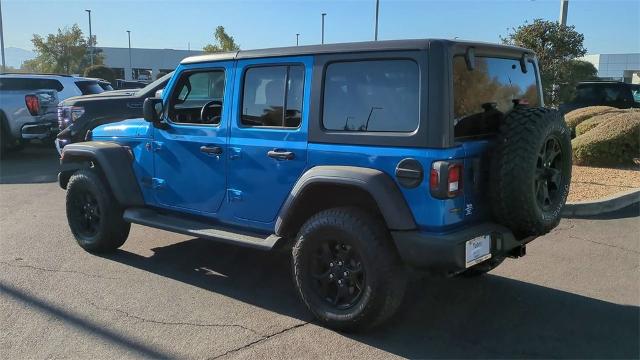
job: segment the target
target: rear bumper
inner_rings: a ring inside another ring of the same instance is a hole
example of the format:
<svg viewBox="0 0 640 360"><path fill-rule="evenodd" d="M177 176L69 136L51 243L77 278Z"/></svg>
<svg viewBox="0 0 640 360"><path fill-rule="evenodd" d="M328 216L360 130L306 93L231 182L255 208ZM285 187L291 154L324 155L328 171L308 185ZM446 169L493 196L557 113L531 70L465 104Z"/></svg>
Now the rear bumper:
<svg viewBox="0 0 640 360"><path fill-rule="evenodd" d="M52 138L57 134L58 130L58 125L57 121L45 121L47 122L29 123L26 124L21 127L21 137L28 140L31 139L39 139Z"/></svg>
<svg viewBox="0 0 640 360"><path fill-rule="evenodd" d="M494 223L483 223L460 230L444 234L439 234L417 231L392 231L391 234L402 259L408 265L418 268L447 273L455 273L465 270L465 246L467 241L483 235L491 235L491 257L516 257L524 254L524 245L534 239L533 237L521 240L517 240L508 228Z"/></svg>

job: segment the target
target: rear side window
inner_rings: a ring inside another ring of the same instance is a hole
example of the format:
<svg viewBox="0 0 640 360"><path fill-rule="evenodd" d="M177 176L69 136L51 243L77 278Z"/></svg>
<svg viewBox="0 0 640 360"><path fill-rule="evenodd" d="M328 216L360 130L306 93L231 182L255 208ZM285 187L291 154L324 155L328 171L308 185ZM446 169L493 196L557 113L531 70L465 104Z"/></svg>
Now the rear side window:
<svg viewBox="0 0 640 360"><path fill-rule="evenodd" d="M519 60L498 58L480 57L475 57L475 66L474 70L469 70L463 56L455 56L453 62L454 116L456 120L481 113L488 109L495 109L503 113L513 108L514 100L518 99L522 103L528 103L531 107L539 106L539 96L537 85L536 72L532 62L527 62L527 73L522 72Z"/></svg>
<svg viewBox="0 0 640 360"><path fill-rule="evenodd" d="M304 67L300 65L288 65L286 66L270 66L249 68L245 74L243 89L241 124L245 126L297 128L301 122L302 105L303 97Z"/></svg>
<svg viewBox="0 0 640 360"><path fill-rule="evenodd" d="M411 132L417 129L419 121L419 72L418 65L412 60L368 60L366 61L342 62L331 63L327 66L324 84L323 127L328 130L384 132Z"/></svg>
<svg viewBox="0 0 640 360"><path fill-rule="evenodd" d="M11 91L27 91L43 89L46 90L53 90L60 91L64 88L58 80L50 79L28 78L0 78L0 90Z"/></svg>
<svg viewBox="0 0 640 360"><path fill-rule="evenodd" d="M76 81L75 83L82 93L83 95L96 94L104 92L104 89L95 81Z"/></svg>

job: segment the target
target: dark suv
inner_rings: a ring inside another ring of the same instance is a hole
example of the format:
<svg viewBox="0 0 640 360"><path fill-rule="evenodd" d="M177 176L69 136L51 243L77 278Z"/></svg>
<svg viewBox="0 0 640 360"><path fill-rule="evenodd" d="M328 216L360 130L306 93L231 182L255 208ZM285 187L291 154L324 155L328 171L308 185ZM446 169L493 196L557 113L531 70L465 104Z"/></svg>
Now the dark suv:
<svg viewBox="0 0 640 360"><path fill-rule="evenodd" d="M609 106L622 109L631 108L640 108L640 84L631 84L615 81L588 81L579 83L576 87L576 94L573 100L560 106L560 111L564 114L576 109L591 106Z"/></svg>
<svg viewBox="0 0 640 360"><path fill-rule="evenodd" d="M407 266L449 276L477 276L498 266L505 258L525 255L526 243L556 227L567 196L571 174L571 150L569 132L559 112L544 108L535 54L526 49L481 43L440 40L405 40L269 49L198 56L184 59L167 85L161 98L148 98L144 105L144 118L99 126L92 133L91 141L68 145L62 151L60 185L67 190L67 215L70 228L80 246L91 252L113 251L126 241L132 223L263 250L282 249L291 251L293 279L303 301L321 323L341 330L376 326L391 316L401 303L406 283Z"/></svg>

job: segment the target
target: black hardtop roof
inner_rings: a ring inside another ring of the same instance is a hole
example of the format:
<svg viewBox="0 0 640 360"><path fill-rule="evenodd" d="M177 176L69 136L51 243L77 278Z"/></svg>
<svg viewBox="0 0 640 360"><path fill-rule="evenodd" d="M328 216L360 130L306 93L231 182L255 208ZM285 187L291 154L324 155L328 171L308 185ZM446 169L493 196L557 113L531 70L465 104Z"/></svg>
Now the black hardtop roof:
<svg viewBox="0 0 640 360"><path fill-rule="evenodd" d="M436 42L448 47L472 47L480 49L508 51L517 54L527 53L533 55L533 51L522 48L513 46L490 43L459 40L433 39L411 39L409 40L394 40L359 42L330 44L286 47L250 50L243 50L232 52L227 52L208 54L189 57L182 60L181 64L187 64L242 59L288 56L345 53L367 52L378 51L397 51L424 50L428 49L432 44Z"/></svg>

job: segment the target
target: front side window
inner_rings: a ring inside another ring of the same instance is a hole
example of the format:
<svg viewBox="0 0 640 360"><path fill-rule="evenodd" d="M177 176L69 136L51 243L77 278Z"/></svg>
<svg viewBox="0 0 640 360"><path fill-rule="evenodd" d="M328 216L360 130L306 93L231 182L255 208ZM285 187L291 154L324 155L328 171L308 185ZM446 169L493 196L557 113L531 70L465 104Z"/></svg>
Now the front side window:
<svg viewBox="0 0 640 360"><path fill-rule="evenodd" d="M522 72L519 59L511 59L480 57L475 57L475 68L471 71L467 66L464 56L455 56L453 62L454 117L456 121L491 110L496 110L503 113L513 108L515 99L521 104L527 104L533 107L539 106L539 95L537 85L536 72L532 62L527 62L527 73Z"/></svg>
<svg viewBox="0 0 640 360"><path fill-rule="evenodd" d="M284 66L270 66L249 68L245 74L243 89L241 124L245 126L272 127L297 128L301 122L304 75L304 67L299 65L286 65Z"/></svg>
<svg viewBox="0 0 640 360"><path fill-rule="evenodd" d="M172 122L180 123L218 125L221 120L225 87L225 75L224 70L211 70L209 71L189 72L182 75L178 81L171 97L168 115Z"/></svg>
<svg viewBox="0 0 640 360"><path fill-rule="evenodd" d="M339 62L328 65L325 76L324 89L323 116L323 127L328 130L351 131L389 132L411 132L417 129L419 121L419 80L420 76L418 66L413 60L368 60L366 61Z"/></svg>

